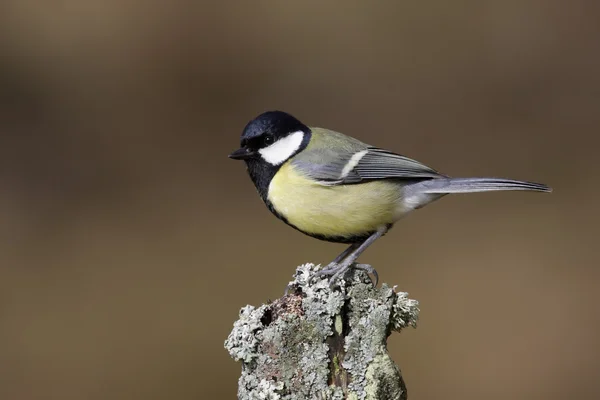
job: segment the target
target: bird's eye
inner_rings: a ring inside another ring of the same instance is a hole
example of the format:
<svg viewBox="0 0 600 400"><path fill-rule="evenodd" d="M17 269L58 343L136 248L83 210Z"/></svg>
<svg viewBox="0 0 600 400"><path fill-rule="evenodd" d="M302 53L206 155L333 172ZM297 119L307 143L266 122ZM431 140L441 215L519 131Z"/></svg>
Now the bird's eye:
<svg viewBox="0 0 600 400"><path fill-rule="evenodd" d="M268 135L265 135L263 140L265 145L269 145L273 143L274 141L274 139L272 135L266 134Z"/></svg>

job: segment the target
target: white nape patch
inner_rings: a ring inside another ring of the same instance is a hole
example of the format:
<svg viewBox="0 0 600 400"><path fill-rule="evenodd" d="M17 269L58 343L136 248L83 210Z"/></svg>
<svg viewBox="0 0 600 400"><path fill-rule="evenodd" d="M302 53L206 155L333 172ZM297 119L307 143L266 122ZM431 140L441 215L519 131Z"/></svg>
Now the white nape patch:
<svg viewBox="0 0 600 400"><path fill-rule="evenodd" d="M352 155L350 159L344 167L340 175L339 179L343 179L344 178L357 166L360 161L368 152L368 150L363 150Z"/></svg>
<svg viewBox="0 0 600 400"><path fill-rule="evenodd" d="M261 157L267 162L273 165L278 165L289 159L301 146L304 136L304 132L300 131L296 131L277 141L269 146L259 150Z"/></svg>

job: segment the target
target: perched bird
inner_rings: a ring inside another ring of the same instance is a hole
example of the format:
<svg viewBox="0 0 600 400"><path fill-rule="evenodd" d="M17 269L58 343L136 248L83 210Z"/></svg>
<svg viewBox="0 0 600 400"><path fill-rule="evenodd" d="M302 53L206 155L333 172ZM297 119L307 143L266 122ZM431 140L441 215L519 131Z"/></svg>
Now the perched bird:
<svg viewBox="0 0 600 400"><path fill-rule="evenodd" d="M346 243L351 245L317 274L331 277L330 284L334 283L352 266L377 275L376 271L367 264L354 264L364 250L382 236L403 216L448 194L508 190L523 190L550 192L550 188L543 184L496 178L450 178L417 161L395 153L366 144L356 139L328 129L307 126L291 115L280 111L269 111L258 116L247 124L241 136L241 148L228 156L233 159L245 161L248 172L261 197L271 212L290 226L314 238L339 243Z"/></svg>

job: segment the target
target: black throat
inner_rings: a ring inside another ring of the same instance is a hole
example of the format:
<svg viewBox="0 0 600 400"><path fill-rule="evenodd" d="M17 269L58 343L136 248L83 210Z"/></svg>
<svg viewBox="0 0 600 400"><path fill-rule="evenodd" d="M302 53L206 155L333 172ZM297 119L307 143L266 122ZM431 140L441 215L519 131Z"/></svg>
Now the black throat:
<svg viewBox="0 0 600 400"><path fill-rule="evenodd" d="M281 165L274 166L260 159L251 159L246 162L247 166L247 169L251 179L255 185L261 198L266 202L267 202L269 184L281 166Z"/></svg>

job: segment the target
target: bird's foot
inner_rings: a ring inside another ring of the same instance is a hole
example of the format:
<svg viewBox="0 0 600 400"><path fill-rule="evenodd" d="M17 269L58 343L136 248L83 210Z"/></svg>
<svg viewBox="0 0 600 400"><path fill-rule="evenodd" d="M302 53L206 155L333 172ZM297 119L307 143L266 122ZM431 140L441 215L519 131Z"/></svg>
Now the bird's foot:
<svg viewBox="0 0 600 400"><path fill-rule="evenodd" d="M331 276L335 274L342 267L342 263L331 262L324 268L314 273L313 278L319 277L322 276Z"/></svg>
<svg viewBox="0 0 600 400"><path fill-rule="evenodd" d="M341 277L342 277L352 268L358 269L367 272L367 274L372 274L375 278L375 282L371 279L374 286L377 286L378 282L378 274L376 270L371 266L367 264L349 263L342 263L336 264L338 263L332 263L328 264L325 268L321 270L316 272L313 276L313 278L324 276L330 276L329 283L332 288Z"/></svg>

